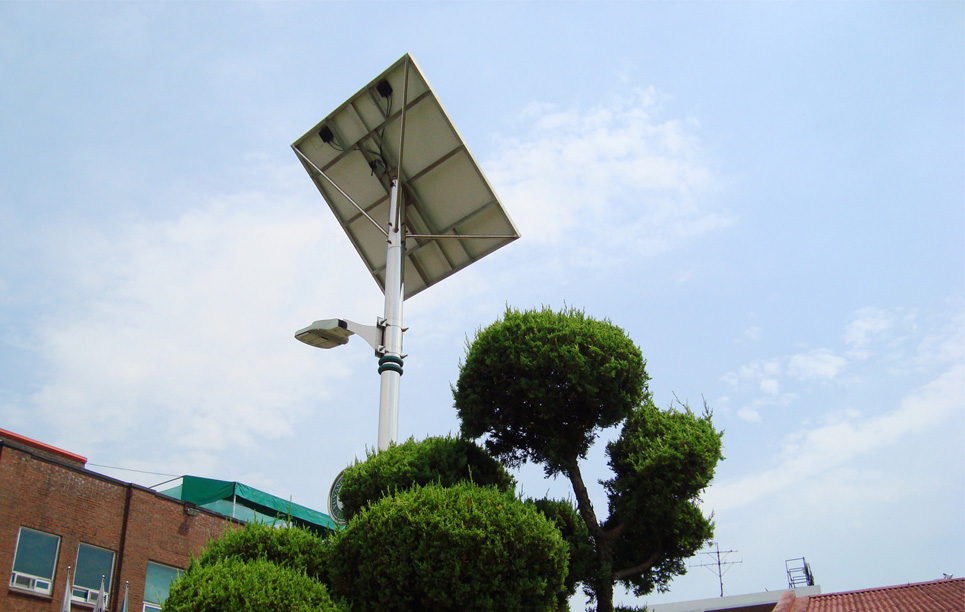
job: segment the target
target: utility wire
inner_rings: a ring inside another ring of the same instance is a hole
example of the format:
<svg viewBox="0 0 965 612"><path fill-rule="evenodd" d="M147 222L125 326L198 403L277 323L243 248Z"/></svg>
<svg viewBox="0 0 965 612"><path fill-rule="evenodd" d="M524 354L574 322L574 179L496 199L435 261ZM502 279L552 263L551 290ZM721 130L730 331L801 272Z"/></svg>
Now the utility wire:
<svg viewBox="0 0 965 612"><path fill-rule="evenodd" d="M85 465L105 468L133 472L155 475L178 477L180 477L180 475L141 470L127 468L123 468L119 467L100 464L90 463L89 462Z"/></svg>

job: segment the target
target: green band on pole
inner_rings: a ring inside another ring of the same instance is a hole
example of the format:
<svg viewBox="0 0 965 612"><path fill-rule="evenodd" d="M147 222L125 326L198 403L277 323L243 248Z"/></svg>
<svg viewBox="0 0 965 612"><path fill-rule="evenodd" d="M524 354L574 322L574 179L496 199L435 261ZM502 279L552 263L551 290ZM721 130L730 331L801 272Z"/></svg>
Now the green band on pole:
<svg viewBox="0 0 965 612"><path fill-rule="evenodd" d="M403 368L393 363L387 363L380 366L377 373L381 374L385 371L391 371L398 372L401 376L403 372Z"/></svg>
<svg viewBox="0 0 965 612"><path fill-rule="evenodd" d="M379 360L379 367L378 371L380 375L385 371L391 371L398 372L401 376L403 373L403 359L400 357L392 355L384 355Z"/></svg>

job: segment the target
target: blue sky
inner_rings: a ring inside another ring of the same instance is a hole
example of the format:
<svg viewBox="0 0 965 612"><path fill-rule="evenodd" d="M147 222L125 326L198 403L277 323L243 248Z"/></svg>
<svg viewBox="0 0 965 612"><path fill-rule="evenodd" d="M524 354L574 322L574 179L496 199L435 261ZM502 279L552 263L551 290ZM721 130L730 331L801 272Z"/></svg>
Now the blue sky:
<svg viewBox="0 0 965 612"><path fill-rule="evenodd" d="M182 473L236 480L321 509L335 474L377 441L378 377L370 349L360 340L334 351L311 350L291 335L315 319L337 316L369 324L382 312L382 296L288 145L405 53L412 53L524 237L406 302L400 436L442 435L459 429L450 394L467 336L498 318L507 304L521 308L574 306L622 326L644 351L656 401L708 402L725 434L725 459L703 501L716 518L718 543L742 561L724 575L725 594L785 588L784 559L806 557L825 593L965 574L965 5L960 2L772 2L54 3L6 2L0 10L0 426L78 452L110 476L150 485ZM671 593L628 602L668 602L719 595L718 577L699 566L673 583ZM519 473L525 494L570 496L565 482L544 482L537 468ZM588 480L607 477L601 443L587 463Z"/></svg>

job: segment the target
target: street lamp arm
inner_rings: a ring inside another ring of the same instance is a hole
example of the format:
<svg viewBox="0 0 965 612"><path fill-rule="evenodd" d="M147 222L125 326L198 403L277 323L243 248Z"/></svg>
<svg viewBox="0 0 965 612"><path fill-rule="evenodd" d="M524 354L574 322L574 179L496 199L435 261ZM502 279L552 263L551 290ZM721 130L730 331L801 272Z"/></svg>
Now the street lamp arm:
<svg viewBox="0 0 965 612"><path fill-rule="evenodd" d="M352 335L358 335L368 343L379 356L384 351L383 342L383 326L364 325L353 321L341 319L326 319L315 321L310 325L297 331L294 335L296 339L311 346L328 349L346 344Z"/></svg>
<svg viewBox="0 0 965 612"><path fill-rule="evenodd" d="M339 320L346 324L348 331L358 335L368 343L379 356L384 350L383 332L384 327L380 325L375 326L362 324L348 320Z"/></svg>

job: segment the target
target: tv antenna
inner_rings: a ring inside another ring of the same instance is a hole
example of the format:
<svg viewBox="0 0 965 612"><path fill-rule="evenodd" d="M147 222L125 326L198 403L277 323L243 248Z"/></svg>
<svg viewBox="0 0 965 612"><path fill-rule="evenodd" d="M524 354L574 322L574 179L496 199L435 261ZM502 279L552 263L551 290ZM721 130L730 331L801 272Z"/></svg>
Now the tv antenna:
<svg viewBox="0 0 965 612"><path fill-rule="evenodd" d="M720 550L718 542L709 542L709 550L698 554L711 556L713 560L707 563L695 564L689 567L706 567L718 576L720 587L720 597L724 596L723 580L722 579L723 575L729 570L731 566L742 563L742 560L732 561L727 560L729 555L739 552L735 550Z"/></svg>

